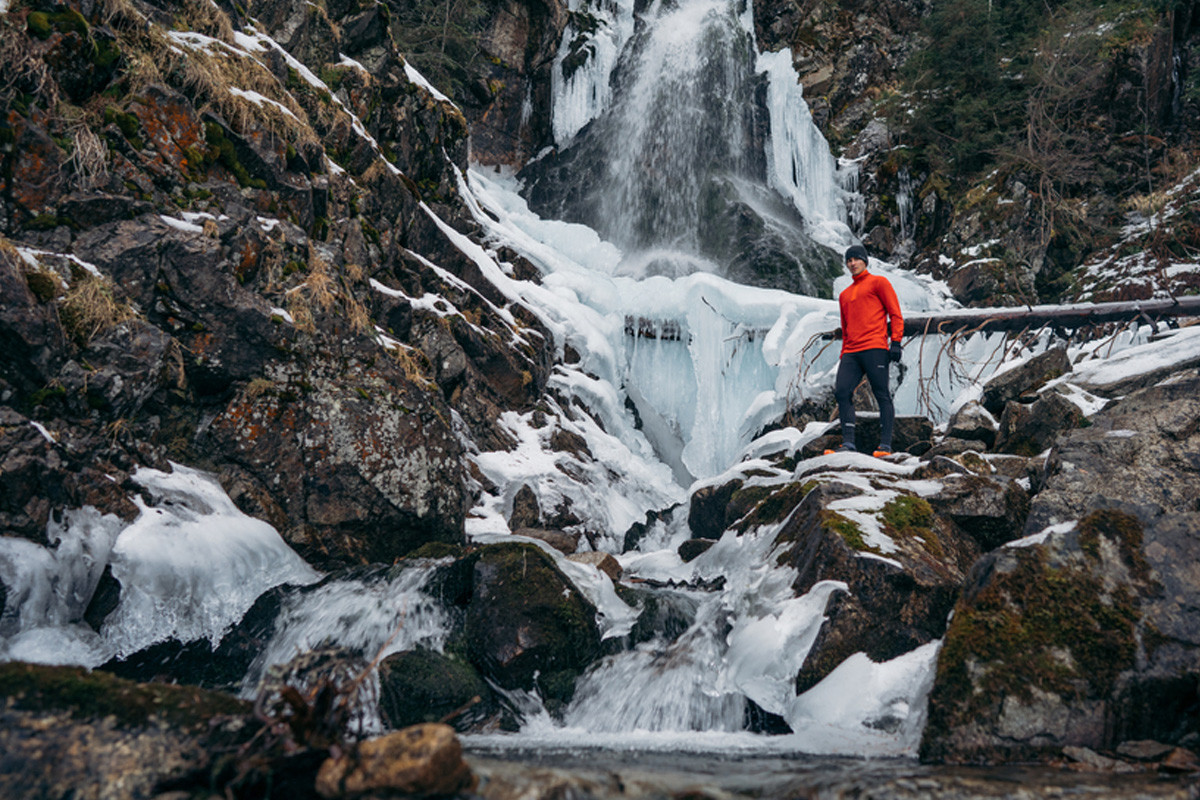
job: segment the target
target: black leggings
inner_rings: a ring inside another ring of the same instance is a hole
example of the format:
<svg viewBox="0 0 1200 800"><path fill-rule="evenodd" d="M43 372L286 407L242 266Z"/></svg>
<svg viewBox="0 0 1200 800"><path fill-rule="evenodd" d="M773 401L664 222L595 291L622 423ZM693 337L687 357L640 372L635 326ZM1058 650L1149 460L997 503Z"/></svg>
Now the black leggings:
<svg viewBox="0 0 1200 800"><path fill-rule="evenodd" d="M865 373L879 407L881 429L880 436L880 447L891 447L894 420L894 408L888 385L889 350L885 349L871 349L843 355L840 360L835 385L835 397L837 401L844 445L855 446L855 410L853 404L853 393Z"/></svg>

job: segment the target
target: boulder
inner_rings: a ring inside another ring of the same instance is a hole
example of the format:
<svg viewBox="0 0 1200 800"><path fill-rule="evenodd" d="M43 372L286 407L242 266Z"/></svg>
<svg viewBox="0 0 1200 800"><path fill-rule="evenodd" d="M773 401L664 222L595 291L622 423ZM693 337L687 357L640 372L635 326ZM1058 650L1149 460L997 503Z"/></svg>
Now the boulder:
<svg viewBox="0 0 1200 800"><path fill-rule="evenodd" d="M437 724L423 724L355 744L346 751L327 759L318 770L315 786L317 793L324 798L349 798L365 796L397 795L421 797L454 795L470 787L474 781L471 771L463 759L461 744L451 727Z"/></svg>
<svg viewBox="0 0 1200 800"><path fill-rule="evenodd" d="M547 701L565 702L573 695L575 679L600 652L600 639L595 606L581 594L540 547L525 543L506 543L481 547L474 569L474 591L466 611L467 656L485 677L505 689L538 690Z"/></svg>
<svg viewBox="0 0 1200 800"><path fill-rule="evenodd" d="M471 731L495 711L495 702L491 688L470 664L449 655L419 648L385 657L379 664L380 697L379 704L381 716L389 728L398 729L421 723L436 722L448 723L460 731Z"/></svg>
<svg viewBox="0 0 1200 800"><path fill-rule="evenodd" d="M1090 426L1065 432L1056 446L1042 490L1033 499L1024 534L1044 534L1040 545L994 550L974 565L941 649L921 756L928 761L966 762L1053 759L1067 746L1109 751L1125 741L1150 739L1172 745L1181 744L1200 724L1195 699L1195 675L1200 669L1200 617L1193 599L1200 548L1194 535L1200 520L1194 498L1200 496L1200 377L1187 372L1171 381L1130 394L1092 417Z"/></svg>
<svg viewBox="0 0 1200 800"><path fill-rule="evenodd" d="M1028 494L1014 479L997 476L986 476L969 474L950 474L941 479L942 490L929 498L929 502L939 515L952 521L985 552L1021 536L1029 512L1030 500Z"/></svg>
<svg viewBox="0 0 1200 800"><path fill-rule="evenodd" d="M250 704L226 694L164 684L138 684L104 673L73 667L46 666L12 662L0 665L0 747L6 767L0 771L0 795L7 797L72 797L84 800L116 800L154 796L168 781L184 787L211 764L213 751L231 752L251 741L262 726L253 716Z"/></svg>
<svg viewBox="0 0 1200 800"><path fill-rule="evenodd" d="M977 401L970 401L955 411L948 421L946 437L984 443L984 447L989 448L994 444L998 425L997 421L993 415Z"/></svg>
<svg viewBox="0 0 1200 800"><path fill-rule="evenodd" d="M1030 405L1009 401L1001 417L995 447L998 452L1029 457L1042 453L1054 443L1062 432L1070 430L1084 423L1085 417L1079 407L1058 393L1046 392Z"/></svg>
<svg viewBox="0 0 1200 800"><path fill-rule="evenodd" d="M792 502L779 510L779 517L788 519L777 540L792 543L780 560L798 571L792 587L799 596L823 580L845 581L849 591L831 596L823 625L796 679L797 694L815 685L848 657L861 651L876 662L886 661L943 636L947 616L956 599L965 570L979 552L973 541L957 538L951 525L935 515L928 502L914 496L899 495L876 513L881 528L894 545L886 554L867 541L856 523L829 506L860 494L858 487L835 481L791 493Z"/></svg>
<svg viewBox="0 0 1200 800"><path fill-rule="evenodd" d="M1030 358L1011 368L997 374L988 380L983 386L981 403L986 410L994 415L1002 413L1008 403L1034 393L1049 381L1071 371L1071 366L1065 348L1057 347L1046 351Z"/></svg>

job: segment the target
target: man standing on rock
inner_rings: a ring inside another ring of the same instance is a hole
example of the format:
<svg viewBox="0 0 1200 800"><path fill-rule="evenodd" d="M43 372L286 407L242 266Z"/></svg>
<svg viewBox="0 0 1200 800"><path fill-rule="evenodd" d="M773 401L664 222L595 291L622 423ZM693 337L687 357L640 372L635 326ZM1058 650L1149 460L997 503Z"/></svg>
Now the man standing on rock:
<svg viewBox="0 0 1200 800"><path fill-rule="evenodd" d="M842 347L835 385L843 442L837 452L856 452L854 392L865 373L879 406L881 430L879 446L872 455L882 457L891 454L894 419L894 408L888 385L888 361L900 361L904 323L896 293L887 278L868 272L868 252L860 244L846 249L845 261L853 281L839 296Z"/></svg>

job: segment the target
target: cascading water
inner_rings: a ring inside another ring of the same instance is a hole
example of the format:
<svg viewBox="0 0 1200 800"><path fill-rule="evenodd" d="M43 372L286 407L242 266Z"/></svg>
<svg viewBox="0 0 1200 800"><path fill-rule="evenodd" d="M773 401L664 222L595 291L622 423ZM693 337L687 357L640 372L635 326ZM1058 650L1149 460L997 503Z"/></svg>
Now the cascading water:
<svg viewBox="0 0 1200 800"><path fill-rule="evenodd" d="M747 172L750 118L747 112L755 107L749 94L752 45L726 0L689 0L674 6L660 2L646 31L635 44L626 80L607 121L620 135L609 137L606 145L608 170L594 188L600 198L599 232L628 251L664 250L696 255L700 250L700 228L706 216L703 206L713 174L721 172L739 176Z"/></svg>

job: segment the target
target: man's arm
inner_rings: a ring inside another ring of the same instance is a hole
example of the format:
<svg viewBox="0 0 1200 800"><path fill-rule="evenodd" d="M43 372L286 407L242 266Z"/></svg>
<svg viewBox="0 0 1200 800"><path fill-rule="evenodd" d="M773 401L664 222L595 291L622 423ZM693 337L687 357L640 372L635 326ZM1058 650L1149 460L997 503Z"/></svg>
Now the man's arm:
<svg viewBox="0 0 1200 800"><path fill-rule="evenodd" d="M900 342L903 338L904 322L898 298L890 282L885 279L881 279L879 286L880 299L888 316L890 325L890 341Z"/></svg>

